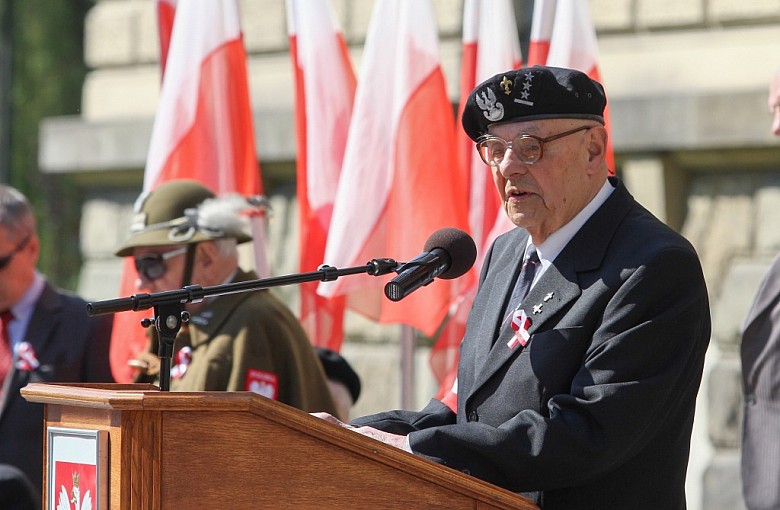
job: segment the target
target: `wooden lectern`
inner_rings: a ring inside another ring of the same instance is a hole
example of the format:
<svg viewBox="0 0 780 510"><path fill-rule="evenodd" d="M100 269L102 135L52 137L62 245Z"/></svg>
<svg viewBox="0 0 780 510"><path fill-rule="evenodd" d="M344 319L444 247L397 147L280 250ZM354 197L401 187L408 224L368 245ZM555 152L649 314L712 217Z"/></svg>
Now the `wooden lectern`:
<svg viewBox="0 0 780 510"><path fill-rule="evenodd" d="M55 448L51 444L53 431L97 433L102 474L98 474L102 507L114 510L201 509L229 508L234 509L408 509L537 509L533 503L509 491L313 417L304 412L249 392L163 392L154 386L134 384L55 384L31 383L20 391L26 400L45 404L44 507L53 510L49 460Z"/></svg>

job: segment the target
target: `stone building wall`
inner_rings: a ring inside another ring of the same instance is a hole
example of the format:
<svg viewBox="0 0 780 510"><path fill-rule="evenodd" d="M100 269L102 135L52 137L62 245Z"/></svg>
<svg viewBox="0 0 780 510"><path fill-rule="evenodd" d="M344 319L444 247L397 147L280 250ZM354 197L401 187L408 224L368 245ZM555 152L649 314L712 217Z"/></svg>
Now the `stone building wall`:
<svg viewBox="0 0 780 510"><path fill-rule="evenodd" d="M697 412L688 482L689 509L732 510L744 509L739 492L739 449L742 406L739 359L739 327L769 261L780 248L780 232L775 225L780 213L780 141L771 136L765 107L769 77L780 64L780 1L764 0L588 0L598 33L600 71L609 96L618 172L639 200L693 242L702 258L712 306L713 337ZM85 57L91 70L83 86L82 112L78 117L49 119L41 125L41 168L50 173L68 172L82 175L85 196L81 242L85 259L79 292L92 299L117 297L120 262L111 255L127 230L130 207L139 189L160 85L154 2L150 0L99 0L87 16ZM248 53L251 99L255 112L256 144L275 215L269 229L273 274L294 273L297 248L294 176L293 86L283 0L241 0L242 20ZM354 411L358 415L400 405L398 327L380 327L350 316L344 352L363 376L365 390ZM462 0L434 0L444 71L453 100L458 90ZM365 0L332 0L359 71L360 51L374 2ZM436 390L427 369L427 350L419 349L416 360L418 383L413 407L421 407ZM294 309L298 306L293 288L278 290ZM530 7L532 0L514 0L517 7Z"/></svg>

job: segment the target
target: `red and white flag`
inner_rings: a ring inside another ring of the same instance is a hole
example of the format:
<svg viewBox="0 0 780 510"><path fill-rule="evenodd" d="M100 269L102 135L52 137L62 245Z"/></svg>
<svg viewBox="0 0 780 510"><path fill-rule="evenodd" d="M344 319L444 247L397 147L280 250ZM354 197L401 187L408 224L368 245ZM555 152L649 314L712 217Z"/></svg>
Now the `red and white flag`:
<svg viewBox="0 0 780 510"><path fill-rule="evenodd" d="M287 0L288 31L296 86L295 112L297 148L297 192L299 215L300 272L316 271L324 260L326 243L345 151L355 93L356 81L344 37L335 19L328 0ZM318 281L300 284L301 306L300 319L313 344L339 351L343 340L344 297L325 298L317 294Z"/></svg>
<svg viewBox="0 0 780 510"><path fill-rule="evenodd" d="M589 2L580 0L535 0L534 11L529 50L529 66L537 64L575 69L583 72L593 79L602 83L598 67L598 50L596 34L589 10ZM610 136L608 146L607 162L611 173L615 172L614 153L611 136L609 105L604 110L606 128Z"/></svg>
<svg viewBox="0 0 780 510"><path fill-rule="evenodd" d="M464 6L459 120L469 94L478 84L498 73L523 66L514 9L510 0L466 0ZM456 127L459 161L469 174L469 218L470 232L477 246L478 256L473 270L476 275L481 269L485 253L496 236L514 227L502 209L500 199L494 185L490 168L480 159L473 142L465 133L458 122ZM457 369L460 342L465 332L465 324L476 290L476 283L455 301L453 312L438 337L431 352L430 366L440 385L439 398L443 397L452 387Z"/></svg>
<svg viewBox="0 0 780 510"><path fill-rule="evenodd" d="M164 76L165 68L173 25L175 15L177 0L157 0L158 33L160 48L160 56L161 76Z"/></svg>
<svg viewBox="0 0 780 510"><path fill-rule="evenodd" d="M537 65L545 65L548 57L555 18L556 0L539 0L534 2L534 6L528 51L527 66L531 67Z"/></svg>
<svg viewBox="0 0 780 510"><path fill-rule="evenodd" d="M262 193L260 170L256 156L251 106L249 100L246 57L236 0L178 0L175 13L164 77L145 169L144 190L148 191L169 180L182 178L195 179L219 194L233 192L248 196ZM133 371L126 363L145 348L146 338L139 321L150 313L123 312L115 316L110 358L113 373L118 383L132 380ZM262 227L262 218L253 218L253 232L255 239L255 261L258 271L265 272L265 237ZM125 260L123 279L119 294L127 295L135 292L135 272L131 258Z"/></svg>
<svg viewBox="0 0 780 510"><path fill-rule="evenodd" d="M420 253L428 237L439 228L454 227L467 231L467 176L457 163L453 112L440 64L437 26L430 0L377 0L366 36L363 59L341 177L338 187L324 261L335 267L362 266L373 258L390 257L400 261L410 260ZM352 276L321 284L318 292L328 297L347 296L349 307L376 321L410 325L431 336L447 313L454 288L474 278L470 273L459 280L438 280L396 303L387 300L381 289L389 279L363 275Z"/></svg>

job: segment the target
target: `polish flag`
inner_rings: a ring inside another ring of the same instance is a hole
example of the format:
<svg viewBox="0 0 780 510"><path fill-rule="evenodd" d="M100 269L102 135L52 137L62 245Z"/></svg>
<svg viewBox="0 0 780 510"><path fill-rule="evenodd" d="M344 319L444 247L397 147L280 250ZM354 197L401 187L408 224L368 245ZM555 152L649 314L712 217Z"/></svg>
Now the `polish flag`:
<svg viewBox="0 0 780 510"><path fill-rule="evenodd" d="M175 14L177 0L157 0L158 33L160 46L160 56L161 74L164 75L168 52Z"/></svg>
<svg viewBox="0 0 780 510"><path fill-rule="evenodd" d="M459 120L469 94L477 85L498 73L522 67L522 59L514 9L511 0L466 0L464 4ZM469 174L469 218L470 232L477 246L478 256L473 270L476 276L481 270L485 253L496 236L514 227L504 212L492 178L492 171L481 159L475 149L474 143L465 133L458 122L456 128L459 161ZM455 300L452 313L434 344L429 361L432 370L440 385L439 398L443 397L452 386L457 368L460 343L465 332L466 321L476 290L476 283Z"/></svg>
<svg viewBox="0 0 780 510"><path fill-rule="evenodd" d="M535 65L545 65L548 57L555 18L556 0L536 0L534 4L528 52L527 64L530 68Z"/></svg>
<svg viewBox="0 0 780 510"><path fill-rule="evenodd" d="M580 0L536 0L534 7L533 21L531 29L531 41L529 47L529 66L538 64L576 69L585 73L593 79L602 83L597 63L598 51L596 34L589 10L588 2ZM614 174L615 169L609 110L608 104L604 112L606 128L609 134L607 161L611 173Z"/></svg>
<svg viewBox="0 0 780 510"><path fill-rule="evenodd" d="M299 214L299 247L301 273L315 271L323 263L326 243L345 151L356 86L356 81L343 34L337 24L328 0L287 0L288 31L296 85L297 191ZM343 340L344 296L325 298L317 294L318 281L300 284L301 306L300 321L314 344L339 351Z"/></svg>
<svg viewBox="0 0 780 510"><path fill-rule="evenodd" d="M454 117L439 59L437 26L430 0L377 0L367 33L360 75L341 177L337 191L324 262L336 267L363 266L373 258L389 257L405 262L418 255L431 234L441 228L453 227L468 231L467 209L463 206L468 200L467 177L462 167L457 164ZM385 299L382 288L390 278L358 275L319 284L318 292L326 297L347 296L347 306L378 322L407 324L431 336L447 313L454 289L473 280L473 273L460 279L436 281L396 303Z"/></svg>
<svg viewBox="0 0 780 510"><path fill-rule="evenodd" d="M143 190L148 192L167 180L186 178L198 180L218 194L236 192L246 196L262 194L260 170L255 151L251 107L249 99L246 58L236 0L179 0L177 4L164 76L145 169ZM129 382L134 375L127 363L146 347L145 331L140 327L140 319L150 314L123 311L115 316L110 358L114 377L119 382ZM255 263L260 273L266 272L263 218L253 218L253 233L255 241ZM131 258L126 258L120 295L135 294L135 272Z"/></svg>

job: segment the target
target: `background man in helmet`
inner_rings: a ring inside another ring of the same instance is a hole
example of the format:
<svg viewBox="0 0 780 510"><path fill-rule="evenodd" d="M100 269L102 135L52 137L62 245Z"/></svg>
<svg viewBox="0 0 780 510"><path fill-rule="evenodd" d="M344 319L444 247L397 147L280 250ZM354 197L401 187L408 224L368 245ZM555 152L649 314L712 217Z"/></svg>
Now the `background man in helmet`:
<svg viewBox="0 0 780 510"><path fill-rule="evenodd" d="M175 391L252 391L306 411L335 409L326 384L323 370L306 335L291 311L267 290L210 297L199 303L188 303L185 308L192 314L177 335L172 362L170 390ZM177 289L190 284L196 284L204 287L257 279L257 274L240 270L237 244L249 241L241 211L250 207L238 196L218 198L207 188L193 180L177 180L164 183L150 193L141 195L135 205L135 214L128 238L115 255L134 257L139 276L136 284L137 290L153 293ZM154 381L159 375L160 364L154 330L149 350L134 361L143 369L139 380Z"/></svg>

